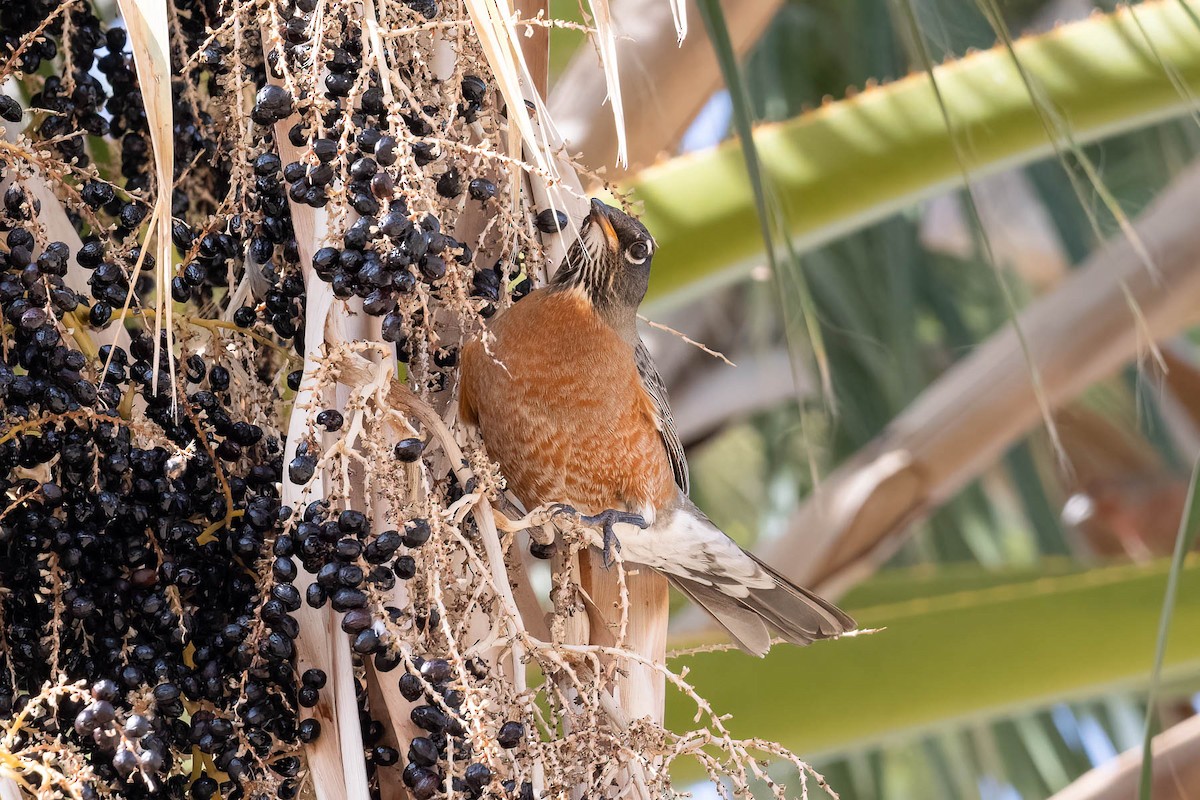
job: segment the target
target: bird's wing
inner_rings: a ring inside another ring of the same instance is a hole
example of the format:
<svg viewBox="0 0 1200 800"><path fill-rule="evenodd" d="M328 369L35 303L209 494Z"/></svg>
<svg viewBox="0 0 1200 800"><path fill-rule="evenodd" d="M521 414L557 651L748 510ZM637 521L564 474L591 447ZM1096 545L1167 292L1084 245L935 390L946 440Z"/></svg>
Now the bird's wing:
<svg viewBox="0 0 1200 800"><path fill-rule="evenodd" d="M672 418L665 385L654 364L646 345L639 339L635 351L635 359L637 368L643 387L653 402L657 412L659 432L672 466L675 482L684 495L689 494L689 474L684 451Z"/></svg>
<svg viewBox="0 0 1200 800"><path fill-rule="evenodd" d="M681 497L677 507L659 517L648 531L617 531L624 560L646 565L665 575L678 589L711 614L747 652L762 656L769 646L768 628L773 629L790 642L800 645L842 634L855 628L855 622L837 607L808 591L791 583L738 545L721 531L685 497Z"/></svg>

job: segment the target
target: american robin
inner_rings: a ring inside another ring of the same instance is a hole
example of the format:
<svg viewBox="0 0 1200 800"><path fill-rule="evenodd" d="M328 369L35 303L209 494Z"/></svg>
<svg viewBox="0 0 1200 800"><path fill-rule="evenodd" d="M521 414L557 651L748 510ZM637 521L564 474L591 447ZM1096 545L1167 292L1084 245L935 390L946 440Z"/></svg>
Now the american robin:
<svg viewBox="0 0 1200 800"><path fill-rule="evenodd" d="M606 549L615 540L624 562L648 567L664 575L677 589L707 610L747 652L762 656L770 647L770 628L797 645L853 630L855 621L833 605L786 580L724 534L690 501L688 467L672 418L663 381L637 331L637 309L647 290L656 241L639 221L594 199L579 235L550 284L535 291L493 319L489 343L473 341L461 353L461 420L478 428L489 456L498 462L511 490L527 509L562 503L604 528Z"/></svg>

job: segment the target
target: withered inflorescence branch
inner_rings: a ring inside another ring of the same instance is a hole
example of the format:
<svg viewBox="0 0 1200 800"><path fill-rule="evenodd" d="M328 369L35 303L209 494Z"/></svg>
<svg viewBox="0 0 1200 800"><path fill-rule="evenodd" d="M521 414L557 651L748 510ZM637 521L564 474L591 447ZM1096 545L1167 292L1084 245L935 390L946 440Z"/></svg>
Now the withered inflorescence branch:
<svg viewBox="0 0 1200 800"><path fill-rule="evenodd" d="M453 418L458 349L551 270L574 226L563 210L583 202L570 160L562 151L522 68L516 31L555 22L507 18L504 3L469 0L167 0L164 27L152 1L121 0L124 17L102 18L83 0L0 3L0 194L0 797L358 798L671 796L670 765L680 757L696 758L725 794L745 794L760 780L781 796L759 759L784 758L824 785L804 764L769 742L738 740L680 673L624 648L626 607L611 643L579 638L587 606L571 567L596 537L576 521L537 508L524 518L504 495L502 475ZM655 676L696 702L698 730L675 734L650 718L631 719L613 696L613 682L631 669ZM551 597L539 599L530 584L531 554L554 562ZM138 83L147 73L170 83L170 105ZM151 139L150 119L171 121L171 148Z"/></svg>

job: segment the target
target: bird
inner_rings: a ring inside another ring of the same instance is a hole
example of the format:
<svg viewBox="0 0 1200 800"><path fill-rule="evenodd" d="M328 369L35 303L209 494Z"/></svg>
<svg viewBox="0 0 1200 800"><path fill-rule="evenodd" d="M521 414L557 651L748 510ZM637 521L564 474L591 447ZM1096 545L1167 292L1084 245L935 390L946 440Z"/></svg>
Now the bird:
<svg viewBox="0 0 1200 800"><path fill-rule="evenodd" d="M657 244L641 221L595 198L564 260L549 282L495 315L486 334L466 343L460 354L459 420L480 433L487 456L498 464L508 488L527 509L557 505L579 514L583 521L604 529L605 562L616 547L623 563L649 567L710 614L744 651L761 657L769 650L773 633L798 646L854 631L855 621L831 603L794 584L729 538L689 499L689 474L685 454L671 415L666 388L637 329L638 308L646 293Z"/></svg>

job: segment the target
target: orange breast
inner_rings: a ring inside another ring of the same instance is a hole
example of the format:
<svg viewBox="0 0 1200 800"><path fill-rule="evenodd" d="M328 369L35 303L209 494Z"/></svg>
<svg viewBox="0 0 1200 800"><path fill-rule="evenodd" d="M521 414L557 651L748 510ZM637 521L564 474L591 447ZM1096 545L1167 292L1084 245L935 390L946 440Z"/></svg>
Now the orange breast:
<svg viewBox="0 0 1200 800"><path fill-rule="evenodd" d="M650 506L662 509L677 493L669 460L658 431L654 404L642 387L631 347L592 311L589 301L574 292L536 290L500 316L490 326L494 338L487 353L479 341L470 343L462 353L460 406L464 420L478 425L490 456L498 462L510 488L528 509L550 502L568 503L584 514L607 509L636 510Z"/></svg>

